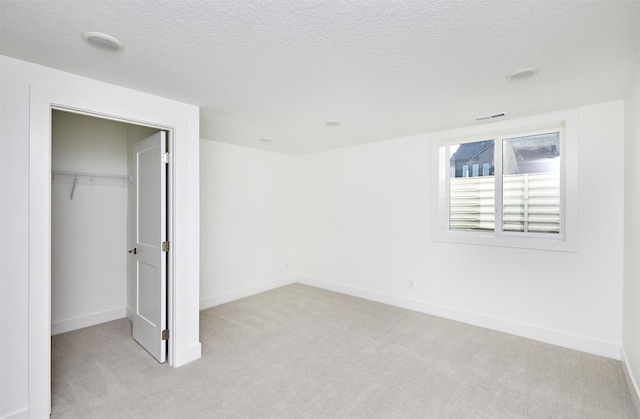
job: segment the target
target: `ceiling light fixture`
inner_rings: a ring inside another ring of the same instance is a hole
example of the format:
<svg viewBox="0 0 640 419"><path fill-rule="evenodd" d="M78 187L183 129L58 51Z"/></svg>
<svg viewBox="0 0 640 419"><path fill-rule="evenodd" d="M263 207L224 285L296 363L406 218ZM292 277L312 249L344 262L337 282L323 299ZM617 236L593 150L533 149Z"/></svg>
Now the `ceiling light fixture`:
<svg viewBox="0 0 640 419"><path fill-rule="evenodd" d="M97 32L90 31L82 33L82 37L85 41L94 46L101 49L114 52L120 51L124 48L124 44L121 41L114 37L103 33Z"/></svg>
<svg viewBox="0 0 640 419"><path fill-rule="evenodd" d="M341 121L337 120L328 120L324 123L328 126L333 126L331 127L339 126L341 123Z"/></svg>
<svg viewBox="0 0 640 419"><path fill-rule="evenodd" d="M507 75L506 78L511 81L517 81L527 79L532 77L536 75L539 70L538 68L530 67L526 68L523 68L515 71Z"/></svg>

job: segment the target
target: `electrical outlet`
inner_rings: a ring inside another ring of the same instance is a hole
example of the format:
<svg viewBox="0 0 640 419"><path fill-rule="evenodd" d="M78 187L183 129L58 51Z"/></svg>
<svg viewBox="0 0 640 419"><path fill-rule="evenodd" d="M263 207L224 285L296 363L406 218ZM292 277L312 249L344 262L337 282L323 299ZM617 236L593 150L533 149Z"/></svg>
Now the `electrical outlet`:
<svg viewBox="0 0 640 419"><path fill-rule="evenodd" d="M408 288L413 290L414 288L414 282L413 280L409 280L408 283Z"/></svg>
<svg viewBox="0 0 640 419"><path fill-rule="evenodd" d="M287 262L285 262L285 270L288 270L289 268L289 263Z"/></svg>

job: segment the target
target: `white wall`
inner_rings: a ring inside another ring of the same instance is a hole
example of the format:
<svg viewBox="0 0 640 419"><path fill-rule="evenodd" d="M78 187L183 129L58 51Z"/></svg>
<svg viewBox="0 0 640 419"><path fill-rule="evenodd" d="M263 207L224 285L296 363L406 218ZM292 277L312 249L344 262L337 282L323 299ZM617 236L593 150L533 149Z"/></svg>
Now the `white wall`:
<svg viewBox="0 0 640 419"><path fill-rule="evenodd" d="M37 208L32 205L36 197L41 200L49 199L48 188L50 178L46 172L50 151L48 146L49 126L44 124L31 125L32 111L48 120L46 106L33 108L32 104L53 96L81 107L97 105L96 111L117 115L132 115L137 120L175 128L177 138L175 158L176 225L174 253L176 277L180 278L175 287L176 306L175 315L176 328L171 341L176 345L174 365L181 365L200 356L198 319L199 285L199 135L198 130L199 116L197 107L169 100L6 57L0 55L0 99L2 106L0 125L0 244L0 266L2 270L0 280L0 417L44 416L47 406L47 360L39 356L46 352L47 341L49 246L47 204ZM33 293L38 294L38 301L28 304ZM37 182L32 176L34 172L40 175ZM29 96L36 90L40 96ZM30 282L40 286L29 287ZM46 231L40 237L38 231Z"/></svg>
<svg viewBox="0 0 640 419"><path fill-rule="evenodd" d="M28 370L28 241L27 237L29 208L28 203L28 179L29 149L28 132L29 128L28 87L20 83L10 83L6 63L1 60L0 97L2 108L0 131L0 204L2 216L0 220L0 268L2 272L0 277L0 334L2 338L0 352L0 418L14 413L26 415L27 400ZM12 97L22 97L21 103L11 102Z"/></svg>
<svg viewBox="0 0 640 419"><path fill-rule="evenodd" d="M54 176L52 184L52 309L51 313L52 335L106 321L124 317L126 304L127 254L127 194L129 183L118 179L94 178L79 178L72 198L73 176ZM54 111L52 121L52 169L93 173L128 175L127 164L127 124L60 111Z"/></svg>
<svg viewBox="0 0 640 419"><path fill-rule="evenodd" d="M632 392L636 406L640 411L640 400L638 400L640 373L640 231L640 173L638 169L640 161L640 73L632 86L625 100L625 210L624 219L625 223L624 246L624 284L623 329L622 341L624 360L635 388Z"/></svg>
<svg viewBox="0 0 640 419"><path fill-rule="evenodd" d="M200 286L201 308L209 307L292 282L296 271L295 233L296 229L296 172L295 157L212 141L202 140L200 148L201 198L201 281Z"/></svg>
<svg viewBox="0 0 640 419"><path fill-rule="evenodd" d="M621 101L579 107L579 253L572 253L431 242L431 187L434 174L431 143L443 133L426 134L304 156L299 159L299 190L298 268L302 282L435 314L618 359L621 339L623 200L623 107ZM408 280L414 280L415 289L409 289Z"/></svg>

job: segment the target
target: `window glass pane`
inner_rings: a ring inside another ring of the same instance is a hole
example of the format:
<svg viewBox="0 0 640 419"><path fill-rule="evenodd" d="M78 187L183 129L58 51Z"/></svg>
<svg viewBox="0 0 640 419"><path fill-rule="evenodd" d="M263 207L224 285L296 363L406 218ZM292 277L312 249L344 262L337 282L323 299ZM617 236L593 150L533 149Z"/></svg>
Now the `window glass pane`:
<svg viewBox="0 0 640 419"><path fill-rule="evenodd" d="M503 140L503 218L502 222L504 231L530 232L559 234L560 230L560 136L558 132L507 139Z"/></svg>
<svg viewBox="0 0 640 419"><path fill-rule="evenodd" d="M494 167L494 139L476 142L463 143L449 147L450 152L449 159L450 165L449 226L450 230L459 231L495 231L495 190Z"/></svg>
<svg viewBox="0 0 640 419"><path fill-rule="evenodd" d="M472 175L469 169L475 164L484 166L486 163L488 175L494 175L494 140L487 140L483 141L464 143L450 146L451 178L468 177Z"/></svg>

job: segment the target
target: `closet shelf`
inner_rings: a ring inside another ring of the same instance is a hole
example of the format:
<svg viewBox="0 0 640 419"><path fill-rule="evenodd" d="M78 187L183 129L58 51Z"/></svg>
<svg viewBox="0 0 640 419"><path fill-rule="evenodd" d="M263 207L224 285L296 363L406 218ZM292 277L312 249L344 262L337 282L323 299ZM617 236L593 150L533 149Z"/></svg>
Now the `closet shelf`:
<svg viewBox="0 0 640 419"><path fill-rule="evenodd" d="M76 171L55 170L51 171L53 176L57 175L70 176L84 177L99 178L108 178L119 179L125 181L131 181L131 177L127 175L108 174L100 173L82 172Z"/></svg>
<svg viewBox="0 0 640 419"><path fill-rule="evenodd" d="M52 177L59 176L73 176L73 181L70 199L73 199L78 178L82 177L95 178L104 178L121 180L126 183L132 181L131 177L127 175L108 174L100 173L84 172L76 171L56 170L52 170Z"/></svg>

